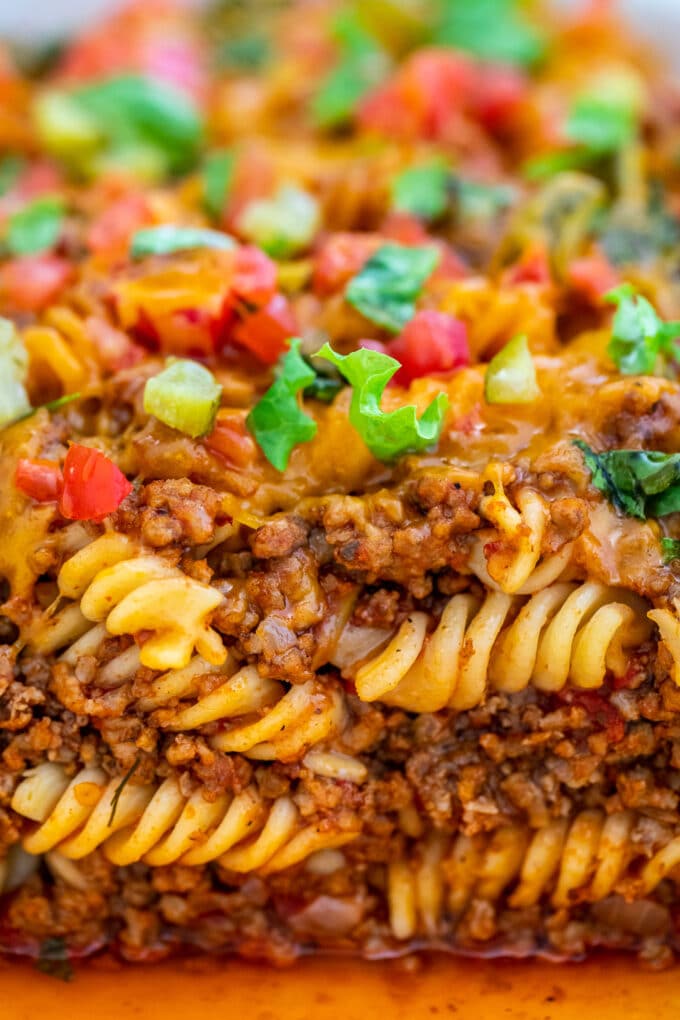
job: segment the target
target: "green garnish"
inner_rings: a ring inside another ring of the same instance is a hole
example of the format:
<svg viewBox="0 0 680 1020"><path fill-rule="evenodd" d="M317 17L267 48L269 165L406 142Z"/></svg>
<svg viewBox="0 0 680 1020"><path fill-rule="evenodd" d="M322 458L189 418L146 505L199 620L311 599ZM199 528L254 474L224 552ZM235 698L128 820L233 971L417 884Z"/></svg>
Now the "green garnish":
<svg viewBox="0 0 680 1020"><path fill-rule="evenodd" d="M216 55L216 63L219 68L231 68L241 71L257 71L264 67L271 57L271 45L268 38L264 33L253 32L239 38L228 39L219 46Z"/></svg>
<svg viewBox="0 0 680 1020"><path fill-rule="evenodd" d="M317 353L316 357L324 358L334 364L353 388L349 417L352 424L374 456L379 460L389 462L406 453L415 453L431 447L438 441L448 403L446 395L440 392L419 418L415 405L408 405L387 413L381 409L380 404L385 388L401 365L397 360L383 353L368 349L359 349L345 356L338 354L326 343Z"/></svg>
<svg viewBox="0 0 680 1020"><path fill-rule="evenodd" d="M533 402L540 394L533 359L528 346L527 336L519 335L509 341L493 358L487 368L485 376L484 393L487 404L521 404Z"/></svg>
<svg viewBox="0 0 680 1020"><path fill-rule="evenodd" d="M410 213L428 222L438 219L445 213L449 202L449 189L450 173L444 163L439 161L407 168L396 175L391 184L391 203L394 210Z"/></svg>
<svg viewBox="0 0 680 1020"><path fill-rule="evenodd" d="M538 62L545 53L546 41L542 33L526 19L515 0L440 0L441 16L435 35L435 44L450 46L470 53L483 60L529 67Z"/></svg>
<svg viewBox="0 0 680 1020"><path fill-rule="evenodd" d="M200 248L206 248L220 250L232 250L237 244L229 234L206 228L177 226L169 223L157 226L138 230L131 239L130 252L131 256L136 259L151 255L160 255Z"/></svg>
<svg viewBox="0 0 680 1020"><path fill-rule="evenodd" d="M541 155L529 161L523 169L528 179L539 180L563 171L583 168L617 152L633 141L637 132L639 97L630 81L619 76L609 75L603 77L594 89L577 96L570 108L563 131L574 147Z"/></svg>
<svg viewBox="0 0 680 1020"><path fill-rule="evenodd" d="M295 338L290 341L290 350L279 359L274 382L248 415L246 423L266 457L277 470L282 471L286 469L292 449L299 444L310 441L318 431L316 421L302 411L299 401L299 394L314 383L316 374L313 368L306 363L300 352L301 339Z"/></svg>
<svg viewBox="0 0 680 1020"><path fill-rule="evenodd" d="M246 239L257 245L274 258L286 259L309 247L317 231L320 221L320 211L318 201L307 192L293 185L283 185L272 198L255 200L248 204L239 220L239 229Z"/></svg>
<svg viewBox="0 0 680 1020"><path fill-rule="evenodd" d="M0 429L33 412L24 385L28 369L28 354L14 324L8 319L0 318Z"/></svg>
<svg viewBox="0 0 680 1020"><path fill-rule="evenodd" d="M138 755L132 765L115 790L111 799L111 810L108 822L109 829L113 824L119 801L124 789L138 768L141 762L141 755Z"/></svg>
<svg viewBox="0 0 680 1020"><path fill-rule="evenodd" d="M38 957L35 963L36 969L42 973L66 982L71 981L74 976L66 943L61 936L46 938L41 942Z"/></svg>
<svg viewBox="0 0 680 1020"><path fill-rule="evenodd" d="M346 300L369 320L397 334L415 314L415 302L424 284L435 268L440 258L439 252L433 247L413 247L392 243L381 246L349 283L345 291Z"/></svg>
<svg viewBox="0 0 680 1020"><path fill-rule="evenodd" d="M57 196L44 196L35 199L9 218L5 239L6 250L12 255L19 256L36 254L51 249L59 239L64 221L64 200Z"/></svg>
<svg viewBox="0 0 680 1020"><path fill-rule="evenodd" d="M344 387L344 385L340 380L333 377L317 373L314 380L304 389L304 398L315 399L323 403L330 404Z"/></svg>
<svg viewBox="0 0 680 1020"><path fill-rule="evenodd" d="M0 158L0 196L6 194L16 183L26 164L26 160L23 156L9 154Z"/></svg>
<svg viewBox="0 0 680 1020"><path fill-rule="evenodd" d="M666 537L661 537L661 546L664 562L667 564L675 560L680 559L680 540Z"/></svg>
<svg viewBox="0 0 680 1020"><path fill-rule="evenodd" d="M680 510L680 454L668 454L656 451L630 450L612 450L597 454L583 441L575 439L574 443L583 453L586 464L592 474L592 483L606 495L617 509L628 515L642 519L662 516Z"/></svg>
<svg viewBox="0 0 680 1020"><path fill-rule="evenodd" d="M484 220L489 219L512 204L516 194L515 189L508 185L483 183L466 178L452 176L449 183L455 196L458 214L462 220Z"/></svg>
<svg viewBox="0 0 680 1020"><path fill-rule="evenodd" d="M144 410L165 424L194 438L208 434L212 431L221 399L222 389L209 370L197 362L185 359L169 359L166 368L157 375L147 380L144 391Z"/></svg>
<svg viewBox="0 0 680 1020"><path fill-rule="evenodd" d="M680 352L677 342L680 337L680 322L664 323L648 300L637 294L631 284L624 284L606 294L605 299L617 305L612 327L613 332L606 351L623 374L651 374L663 369L666 357L675 358Z"/></svg>
<svg viewBox="0 0 680 1020"><path fill-rule="evenodd" d="M334 33L339 49L339 61L322 83L311 104L312 117L318 127L329 129L341 126L350 120L358 103L368 91L384 77L389 65L385 54L374 38L364 27L355 11L345 10L337 17L334 26Z"/></svg>
<svg viewBox="0 0 680 1020"><path fill-rule="evenodd" d="M203 203L208 214L216 221L221 216L233 179L236 161L236 156L234 152L229 150L221 150L209 154L205 159L201 175L203 188Z"/></svg>
<svg viewBox="0 0 680 1020"><path fill-rule="evenodd" d="M202 126L199 113L185 93L158 79L136 75L122 75L81 87L72 91L48 90L37 99L34 114L40 140L48 152L63 160L77 172L89 177L110 166L120 167L153 179L188 169L196 160L202 138Z"/></svg>

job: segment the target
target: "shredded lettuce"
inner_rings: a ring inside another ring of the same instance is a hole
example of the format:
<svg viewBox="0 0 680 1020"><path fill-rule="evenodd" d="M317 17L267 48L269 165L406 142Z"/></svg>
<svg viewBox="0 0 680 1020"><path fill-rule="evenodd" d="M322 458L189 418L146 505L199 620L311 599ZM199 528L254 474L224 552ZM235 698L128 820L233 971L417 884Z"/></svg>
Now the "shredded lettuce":
<svg viewBox="0 0 680 1020"><path fill-rule="evenodd" d="M438 219L446 212L449 201L450 172L442 161L409 167L396 175L391 184L391 203L393 208L398 211L410 213L428 222Z"/></svg>
<svg viewBox="0 0 680 1020"><path fill-rule="evenodd" d="M292 449L299 444L310 441L317 433L317 425L313 418L303 412L300 406L299 394L315 382L316 374L313 368L305 361L300 352L301 339L295 338L290 341L289 351L279 359L275 381L249 413L246 423L266 457L278 471L286 470Z"/></svg>
<svg viewBox="0 0 680 1020"><path fill-rule="evenodd" d="M428 246L413 247L392 243L380 247L348 284L345 294L347 301L369 320L397 334L415 314L415 302L424 284L435 268L440 256L436 248Z"/></svg>
<svg viewBox="0 0 680 1020"><path fill-rule="evenodd" d="M680 540L667 537L661 537L661 548L665 564L680 559Z"/></svg>
<svg viewBox="0 0 680 1020"><path fill-rule="evenodd" d="M382 396L388 383L401 366L397 360L383 353L368 349L360 349L345 356L338 354L326 343L317 353L316 357L327 359L336 367L353 388L349 417L352 424L376 459L388 462L406 453L415 453L434 446L440 435L448 402L445 393L439 393L419 418L415 405L408 405L386 413L380 406Z"/></svg>
<svg viewBox="0 0 680 1020"><path fill-rule="evenodd" d="M64 222L64 200L58 196L42 196L34 200L15 213L9 218L5 239L6 250L12 255L19 256L36 254L51 249L59 238Z"/></svg>
<svg viewBox="0 0 680 1020"><path fill-rule="evenodd" d="M312 100L311 108L312 118L318 127L329 129L341 126L350 120L358 103L369 90L380 81L387 71L389 64L385 53L361 22L356 11L350 9L343 12L337 17L334 26L334 34L338 44L339 56L338 62L321 84L320 88Z"/></svg>
<svg viewBox="0 0 680 1020"><path fill-rule="evenodd" d="M435 42L468 52L483 60L527 67L534 65L543 57L547 43L542 32L527 19L516 0L440 0L441 18L435 33Z"/></svg>
<svg viewBox="0 0 680 1020"><path fill-rule="evenodd" d="M233 181L236 159L236 154L230 150L218 150L211 153L205 158L202 171L203 203L207 212L214 220L218 220L221 215Z"/></svg>
<svg viewBox="0 0 680 1020"><path fill-rule="evenodd" d="M660 318L650 302L638 294L630 284L624 284L605 295L606 300L617 305L612 327L612 332L607 351L619 370L627 375L656 373L663 370L667 357L676 358L680 353L678 342L680 338L680 322L665 322Z"/></svg>
<svg viewBox="0 0 680 1020"><path fill-rule="evenodd" d="M668 454L657 451L631 450L612 450L597 454L582 440L574 440L575 445L582 451L586 465L592 473L592 483L605 494L615 507L625 514L642 519L662 516L680 510L680 454Z"/></svg>

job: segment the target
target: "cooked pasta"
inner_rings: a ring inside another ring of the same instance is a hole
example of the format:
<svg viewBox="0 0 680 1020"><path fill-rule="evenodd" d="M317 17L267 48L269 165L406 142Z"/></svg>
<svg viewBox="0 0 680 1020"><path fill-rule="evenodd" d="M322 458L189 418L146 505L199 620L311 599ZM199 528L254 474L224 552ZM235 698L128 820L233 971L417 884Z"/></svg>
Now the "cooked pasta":
<svg viewBox="0 0 680 1020"><path fill-rule="evenodd" d="M579 583L554 583L524 601L501 592L490 592L481 605L470 595L456 595L448 602L433 632L427 635L428 617L421 613L411 614L384 650L356 671L354 679L359 698L368 701L380 700L415 711L435 711L445 706L463 711L483 702L491 690L518 692L530 685L544 691L560 691L569 680L576 688L589 689L603 686L608 670L621 677L629 665L625 647L638 648L652 632L643 600L633 594L593 582Z"/></svg>
<svg viewBox="0 0 680 1020"><path fill-rule="evenodd" d="M143 860L154 867L179 863L195 867L215 860L230 870L275 872L304 860L310 853L342 846L358 836L358 830L335 831L320 824L303 825L293 799L281 796L268 807L251 787L230 799L226 794L209 801L200 790L186 797L175 779L168 779L158 787L125 785L121 788L122 776L109 779L101 769L83 769L71 781L59 766L45 764L37 767L18 787L11 803L16 812L38 823L37 829L23 839L24 848L31 854L43 854L56 850L66 860L80 860L101 846L106 857L119 867Z"/></svg>
<svg viewBox="0 0 680 1020"><path fill-rule="evenodd" d="M135 0L36 62L0 46L0 949L39 957L54 941L73 959L101 950L143 961L183 950L259 955L279 965L316 950L380 957L423 949L572 958L606 947L628 950L661 967L679 952L680 451L680 94L671 74L602 2L565 15L552 3L386 2L382 0L295 0L255 5Z"/></svg>

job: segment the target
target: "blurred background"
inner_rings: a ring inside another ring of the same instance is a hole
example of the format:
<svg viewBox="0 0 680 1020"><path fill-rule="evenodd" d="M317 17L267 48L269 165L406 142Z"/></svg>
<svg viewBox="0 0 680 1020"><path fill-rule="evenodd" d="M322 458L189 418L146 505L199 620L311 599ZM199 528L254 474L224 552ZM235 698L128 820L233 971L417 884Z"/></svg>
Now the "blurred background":
<svg viewBox="0 0 680 1020"><path fill-rule="evenodd" d="M63 35L94 20L103 13L121 7L124 0L34 0L27 6L7 0L0 0L0 33L20 41L49 40ZM671 58L675 58L680 65L680 0L620 0L617 5L625 16L629 17L642 33L657 43ZM558 4L566 6L578 4L578 0L553 0ZM257 13L258 0L250 0L254 17ZM202 0L185 0L186 4L200 4ZM472 3L476 0L465 0Z"/></svg>

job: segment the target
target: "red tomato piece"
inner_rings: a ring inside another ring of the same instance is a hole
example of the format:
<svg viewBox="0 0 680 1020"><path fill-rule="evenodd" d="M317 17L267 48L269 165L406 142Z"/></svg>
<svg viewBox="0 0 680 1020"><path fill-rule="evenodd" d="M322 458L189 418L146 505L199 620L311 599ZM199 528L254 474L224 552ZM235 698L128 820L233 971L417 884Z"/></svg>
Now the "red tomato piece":
<svg viewBox="0 0 680 1020"><path fill-rule="evenodd" d="M295 335L297 326L289 302L282 294L276 294L266 305L254 312L246 315L234 329L233 336L235 341L252 352L265 364L275 364L279 357L286 349L286 341Z"/></svg>
<svg viewBox="0 0 680 1020"><path fill-rule="evenodd" d="M361 269L364 264L384 242L378 235L346 233L331 234L322 244L315 256L313 274L313 289L318 296L326 296L337 292Z"/></svg>
<svg viewBox="0 0 680 1020"><path fill-rule="evenodd" d="M14 478L16 487L26 495L38 502L52 502L57 500L61 492L63 481L62 471L59 465L48 460L22 458L18 462Z"/></svg>
<svg viewBox="0 0 680 1020"><path fill-rule="evenodd" d="M528 80L518 69L494 65L486 65L478 74L478 86L474 91L471 101L473 114L483 127L492 133L503 132L511 126L527 96L528 90Z"/></svg>
<svg viewBox="0 0 680 1020"><path fill-rule="evenodd" d="M247 468L253 461L257 455L257 445L247 429L245 420L247 412L239 410L221 409L218 414L213 431L204 441L207 448L214 454L231 466L238 468Z"/></svg>
<svg viewBox="0 0 680 1020"><path fill-rule="evenodd" d="M524 253L518 263L510 268L505 276L506 281L511 284L531 283L546 284L551 282L551 273L548 254L543 246L535 246Z"/></svg>
<svg viewBox="0 0 680 1020"><path fill-rule="evenodd" d="M468 108L477 85L478 73L472 61L462 55L448 50L432 48L421 50L408 59L389 82L370 94L360 105L358 113L359 124L364 128L402 139L424 138L441 140L447 136L451 128L460 118L461 113Z"/></svg>
<svg viewBox="0 0 680 1020"><path fill-rule="evenodd" d="M277 278L277 266L265 253L255 246L243 246L236 252L234 264L234 273L231 284L233 293L237 298L251 305L259 307L265 304L273 298L276 292Z"/></svg>
<svg viewBox="0 0 680 1020"><path fill-rule="evenodd" d="M118 467L103 453L93 448L75 444L69 448L64 465L64 481L59 503L60 512L66 518L72 520L98 520L117 509L120 504L133 489L132 485Z"/></svg>
<svg viewBox="0 0 680 1020"><path fill-rule="evenodd" d="M8 306L17 311L38 312L53 302L71 277L72 268L66 260L50 254L19 257L6 263L0 270L0 293Z"/></svg>
<svg viewBox="0 0 680 1020"><path fill-rule="evenodd" d="M597 305L605 294L619 284L620 280L618 275L603 253L598 252L592 255L574 259L570 264L567 270L567 279L572 288L583 296L590 303Z"/></svg>
<svg viewBox="0 0 680 1020"><path fill-rule="evenodd" d="M112 203L97 217L91 222L86 235L86 245L95 253L116 251L127 248L132 234L142 226L152 221L146 200L142 194L132 193L119 198Z"/></svg>
<svg viewBox="0 0 680 1020"><path fill-rule="evenodd" d="M386 352L401 362L401 367L394 378L399 384L408 385L413 379L427 375L450 372L471 363L466 324L447 314L432 310L418 311L398 337L386 345Z"/></svg>

